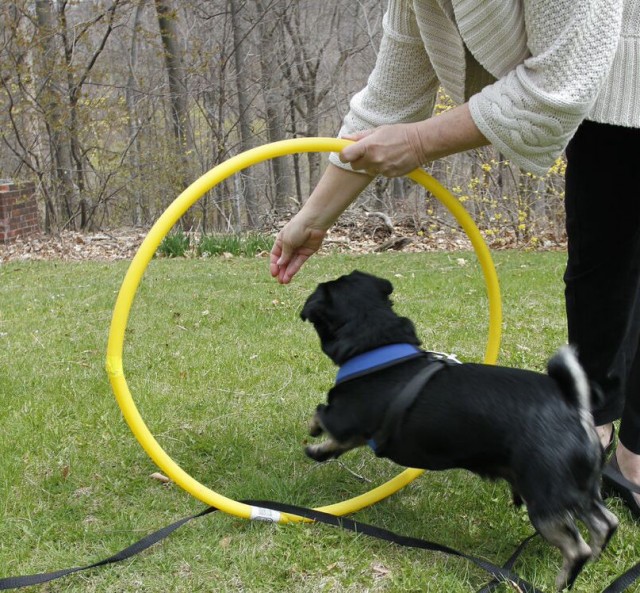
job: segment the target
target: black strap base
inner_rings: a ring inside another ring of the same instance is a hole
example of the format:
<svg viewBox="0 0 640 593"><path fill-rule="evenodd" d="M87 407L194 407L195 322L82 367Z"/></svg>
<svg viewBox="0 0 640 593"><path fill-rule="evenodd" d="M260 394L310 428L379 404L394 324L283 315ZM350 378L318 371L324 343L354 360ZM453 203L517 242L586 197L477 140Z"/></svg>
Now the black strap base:
<svg viewBox="0 0 640 593"><path fill-rule="evenodd" d="M477 593L490 593L501 583L506 581L514 584L524 593L543 593L538 589L512 571L513 566L528 544L537 534L533 534L524 540L504 565L499 566L480 558L459 551L444 545L418 538L397 534L391 531L347 518L340 517L303 507L270 501L245 500L240 502L266 509L300 516L316 522L343 528L354 532L376 538L405 547L438 552L468 560L489 573L493 579ZM150 547L168 536L183 525L195 519L217 511L216 507L208 507L197 514L184 518L149 535L107 559L85 566L32 575L0 578L0 591L4 591L41 584L75 573L126 560ZM623 593L640 577L640 562L611 583L602 593Z"/></svg>

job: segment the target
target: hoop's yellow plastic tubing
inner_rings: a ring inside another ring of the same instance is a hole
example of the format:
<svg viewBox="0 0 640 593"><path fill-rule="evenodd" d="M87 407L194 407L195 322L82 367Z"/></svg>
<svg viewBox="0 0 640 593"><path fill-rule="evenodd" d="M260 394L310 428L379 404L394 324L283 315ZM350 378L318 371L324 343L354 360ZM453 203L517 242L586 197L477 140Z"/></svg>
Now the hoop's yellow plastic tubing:
<svg viewBox="0 0 640 593"><path fill-rule="evenodd" d="M146 452L161 470L178 485L197 499L226 513L246 519L258 519L283 523L305 521L302 517L262 509L230 499L206 487L186 473L161 447L149 430L138 411L127 384L123 369L123 351L125 331L134 298L145 271L163 239L188 208L221 181L250 166L267 160L295 153L318 152L338 152L351 142L333 138L300 138L271 143L242 153L213 168L183 191L159 218L148 233L133 259L122 283L113 312L107 347L106 369L118 404L129 427ZM489 329L484 362L494 364L497 358L501 334L502 315L498 279L489 251L476 225L463 207L450 192L424 171L416 170L407 176L428 190L452 213L471 241L483 271L489 302ZM425 470L407 469L389 481L359 496L316 509L336 515L345 515L371 505L389 496L422 474Z"/></svg>

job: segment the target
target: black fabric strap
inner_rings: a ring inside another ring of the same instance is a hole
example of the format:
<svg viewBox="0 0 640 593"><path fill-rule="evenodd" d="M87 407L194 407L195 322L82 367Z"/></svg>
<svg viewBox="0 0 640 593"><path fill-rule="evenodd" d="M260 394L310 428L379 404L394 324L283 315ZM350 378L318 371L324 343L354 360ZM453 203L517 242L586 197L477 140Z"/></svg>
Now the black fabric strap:
<svg viewBox="0 0 640 593"><path fill-rule="evenodd" d="M477 593L488 593L496 588L501 582L508 581L516 584L523 593L543 593L538 589L511 571L515 562L535 534L525 539L514 553L502 567L480 558L459 551L444 545L418 538L400 535L385 529L349 519L298 506L269 501L246 500L241 502L250 505L303 517L313 521L338 527L406 547L438 552L470 561L490 574L494 579ZM217 511L216 507L209 507L198 513L180 520L149 535L107 559L85 566L45 573L24 576L0 578L0 592L44 583L75 573L125 560L145 550L168 536L183 525L195 519ZM612 582L602 593L622 593L632 586L640 576L640 562Z"/></svg>
<svg viewBox="0 0 640 593"><path fill-rule="evenodd" d="M525 550L530 541L531 541L539 535L537 532L524 539L509 558L502 566L502 568L512 570L517 560ZM496 579L494 579L488 583L481 589L476 592L478 593L490 593L500 586L501 582Z"/></svg>
<svg viewBox="0 0 640 593"><path fill-rule="evenodd" d="M122 561L127 559L147 549L156 543L167 537L181 526L195 519L209 514L218 510L217 508L209 507L197 514L181 519L145 537L128 547L104 560L85 566L66 569L45 573L24 576L0 578L0 591L15 589L44 583L75 573Z"/></svg>
<svg viewBox="0 0 640 593"><path fill-rule="evenodd" d="M339 527L360 534L366 535L405 547L438 552L465 559L486 571L501 582L508 581L517 584L524 593L543 593L508 569L496 565L481 558L470 555L444 545L415 537L401 535L386 529L345 518L302 507L270 501L249 501L248 504L274 509L283 512L300 516L321 523Z"/></svg>
<svg viewBox="0 0 640 593"><path fill-rule="evenodd" d="M640 563L637 564L615 579L602 593L620 593L631 588L640 576ZM634 591L638 591L637 590L634 586Z"/></svg>
<svg viewBox="0 0 640 593"><path fill-rule="evenodd" d="M389 439L393 437L406 412L411 406L424 387L435 374L448 364L443 360L434 360L416 374L393 400L389 406L386 413L381 427L373 436L374 449L377 456L383 456L385 448Z"/></svg>

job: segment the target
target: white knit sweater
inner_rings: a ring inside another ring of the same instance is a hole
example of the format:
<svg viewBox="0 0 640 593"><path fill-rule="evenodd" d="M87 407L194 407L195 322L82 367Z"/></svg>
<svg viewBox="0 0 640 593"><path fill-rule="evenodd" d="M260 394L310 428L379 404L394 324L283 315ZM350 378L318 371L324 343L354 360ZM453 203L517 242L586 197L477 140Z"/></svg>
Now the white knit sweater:
<svg viewBox="0 0 640 593"><path fill-rule="evenodd" d="M640 0L390 0L384 19L383 36L376 64L364 89L354 96L340 132L340 136L386 124L418 121L431 116L439 84L459 104L469 99L471 114L480 131L508 158L526 170L544 174L564 149L583 119L640 128ZM332 163L343 166L333 154Z"/></svg>

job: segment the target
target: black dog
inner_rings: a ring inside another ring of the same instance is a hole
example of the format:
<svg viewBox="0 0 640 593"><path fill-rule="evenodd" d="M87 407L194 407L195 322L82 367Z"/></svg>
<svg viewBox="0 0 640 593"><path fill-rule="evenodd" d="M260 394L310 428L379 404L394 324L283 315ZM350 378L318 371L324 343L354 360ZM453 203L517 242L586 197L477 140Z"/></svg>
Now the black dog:
<svg viewBox="0 0 640 593"><path fill-rule="evenodd" d="M517 503L525 502L532 523L545 539L560 549L565 560L556 581L558 588L570 587L586 561L599 555L616 529L618 519L602 505L599 483L603 455L590 412L591 387L570 346L562 348L548 362L548 374L480 364L453 364L420 349L413 322L394 313L389 296L394 288L389 281L357 271L320 285L307 300L300 317L313 323L321 341L322 350L340 368L336 385L328 393L328 405L319 405L308 429L313 437L327 432L328 440L306 447L307 455L318 462L336 457L353 448L369 444L377 454L404 466L434 470L464 468L484 477L509 481ZM584 541L576 526L575 519L583 521L590 532L590 546Z"/></svg>

